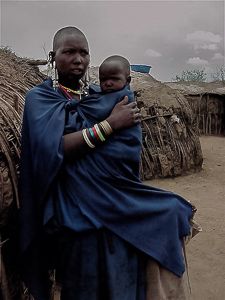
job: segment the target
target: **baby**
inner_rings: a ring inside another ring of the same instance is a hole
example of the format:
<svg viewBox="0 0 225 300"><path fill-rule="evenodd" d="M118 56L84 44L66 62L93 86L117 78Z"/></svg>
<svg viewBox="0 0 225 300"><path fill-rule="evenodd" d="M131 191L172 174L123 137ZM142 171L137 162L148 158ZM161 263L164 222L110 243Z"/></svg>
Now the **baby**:
<svg viewBox="0 0 225 300"><path fill-rule="evenodd" d="M84 98L79 105L85 110L84 106L87 107L90 103L95 110L91 116L89 111L84 113L89 115L86 115L86 119L93 120L96 122L100 122L105 119L109 116L114 106L122 100L125 100L124 104L133 102L133 109L137 115L136 124L140 123L140 110L136 106L134 99L134 93L130 89L129 85L131 81L130 70L130 64L127 59L123 57L118 55L114 55L107 58L103 61L99 68L99 77L100 85L93 84L89 86L89 96ZM98 112L96 115L96 110Z"/></svg>
<svg viewBox="0 0 225 300"><path fill-rule="evenodd" d="M105 59L101 65L100 64L99 72L99 76L101 91L104 93L114 92L123 89L127 84L128 86L131 80L130 71L130 65L127 59L121 56L115 55L116 56L111 56Z"/></svg>
<svg viewBox="0 0 225 300"><path fill-rule="evenodd" d="M89 96L84 97L81 101L73 100L68 103L66 107L69 114L67 117L67 119L71 117L71 122L67 122L74 125L74 117L76 117L76 114L70 115L74 112L81 109L83 117L87 120L92 121L91 125L100 122L108 117L116 104L127 97L127 103L134 102L134 93L130 90L129 83L131 82L130 69L130 65L129 61L125 58L119 55L115 55L107 58L103 61L99 68L99 77L100 85L93 84L89 86ZM68 125L67 128L67 133L73 132L74 128ZM134 105L134 110L138 113L140 110ZM137 125L139 122L140 116L137 119ZM91 104L92 110L89 109Z"/></svg>

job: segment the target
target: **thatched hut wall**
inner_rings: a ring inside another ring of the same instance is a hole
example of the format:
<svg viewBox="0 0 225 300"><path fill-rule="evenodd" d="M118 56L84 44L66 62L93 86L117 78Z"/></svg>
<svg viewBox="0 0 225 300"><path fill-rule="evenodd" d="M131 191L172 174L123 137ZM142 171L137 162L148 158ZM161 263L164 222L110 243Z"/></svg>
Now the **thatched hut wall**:
<svg viewBox="0 0 225 300"><path fill-rule="evenodd" d="M207 93L202 95L187 95L186 97L192 109L196 119L196 125L199 131L199 135L225 135L225 96L221 95Z"/></svg>
<svg viewBox="0 0 225 300"><path fill-rule="evenodd" d="M200 135L225 135L225 85L223 82L205 83L183 83L167 83L168 86L174 89L186 97L192 109L195 125Z"/></svg>
<svg viewBox="0 0 225 300"><path fill-rule="evenodd" d="M19 205L17 188L18 178L18 165L20 154L20 130L22 118L22 113L24 105L24 97L26 92L32 87L37 84L43 79L43 75L38 71L37 67L31 66L27 60L19 58L9 50L5 49L0 49L0 267L0 299L4 300L21 299L22 294L20 289L21 285L13 270L14 266L12 260L13 256L10 255L11 244L10 235L16 225L15 222L15 213Z"/></svg>
<svg viewBox="0 0 225 300"><path fill-rule="evenodd" d="M0 194L3 195L9 192L8 188L6 189L6 182L12 186L11 192L16 200L18 206L17 183L18 162L20 153L20 131L22 115L24 104L24 96L29 89L35 85L41 82L44 77L39 71L38 68L30 65L29 60L20 58L10 51L6 49L0 49L0 126ZM9 203L2 203L1 208L7 207ZM6 202L10 201L8 196Z"/></svg>

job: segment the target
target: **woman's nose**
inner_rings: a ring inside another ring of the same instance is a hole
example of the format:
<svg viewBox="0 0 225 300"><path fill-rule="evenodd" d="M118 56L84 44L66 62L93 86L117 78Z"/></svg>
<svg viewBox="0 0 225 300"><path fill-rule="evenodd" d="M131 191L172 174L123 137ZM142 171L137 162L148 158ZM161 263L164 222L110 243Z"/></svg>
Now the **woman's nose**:
<svg viewBox="0 0 225 300"><path fill-rule="evenodd" d="M73 60L74 65L75 64L79 64L82 63L82 59L81 55L78 54L74 55Z"/></svg>

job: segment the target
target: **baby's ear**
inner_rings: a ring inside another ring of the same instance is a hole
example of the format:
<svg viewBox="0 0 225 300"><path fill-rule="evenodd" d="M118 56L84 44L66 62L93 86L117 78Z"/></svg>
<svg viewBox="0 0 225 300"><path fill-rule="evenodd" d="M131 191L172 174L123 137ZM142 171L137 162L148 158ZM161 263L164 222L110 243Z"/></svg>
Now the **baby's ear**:
<svg viewBox="0 0 225 300"><path fill-rule="evenodd" d="M128 85L131 81L131 76L128 76L127 79L127 80Z"/></svg>

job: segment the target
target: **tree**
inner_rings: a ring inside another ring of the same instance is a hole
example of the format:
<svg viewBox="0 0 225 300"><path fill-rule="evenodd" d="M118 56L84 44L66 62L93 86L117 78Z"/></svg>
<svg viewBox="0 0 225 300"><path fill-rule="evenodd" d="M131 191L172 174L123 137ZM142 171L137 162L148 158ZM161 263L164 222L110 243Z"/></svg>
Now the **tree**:
<svg viewBox="0 0 225 300"><path fill-rule="evenodd" d="M181 75L176 75L176 77L171 80L179 82L182 81L188 81L201 82L205 82L207 78L207 74L205 73L205 69L193 69L191 70L186 70L182 71Z"/></svg>
<svg viewBox="0 0 225 300"><path fill-rule="evenodd" d="M216 70L215 72L211 74L212 79L215 81L220 81L225 82L225 66L223 65L221 66L217 66Z"/></svg>

